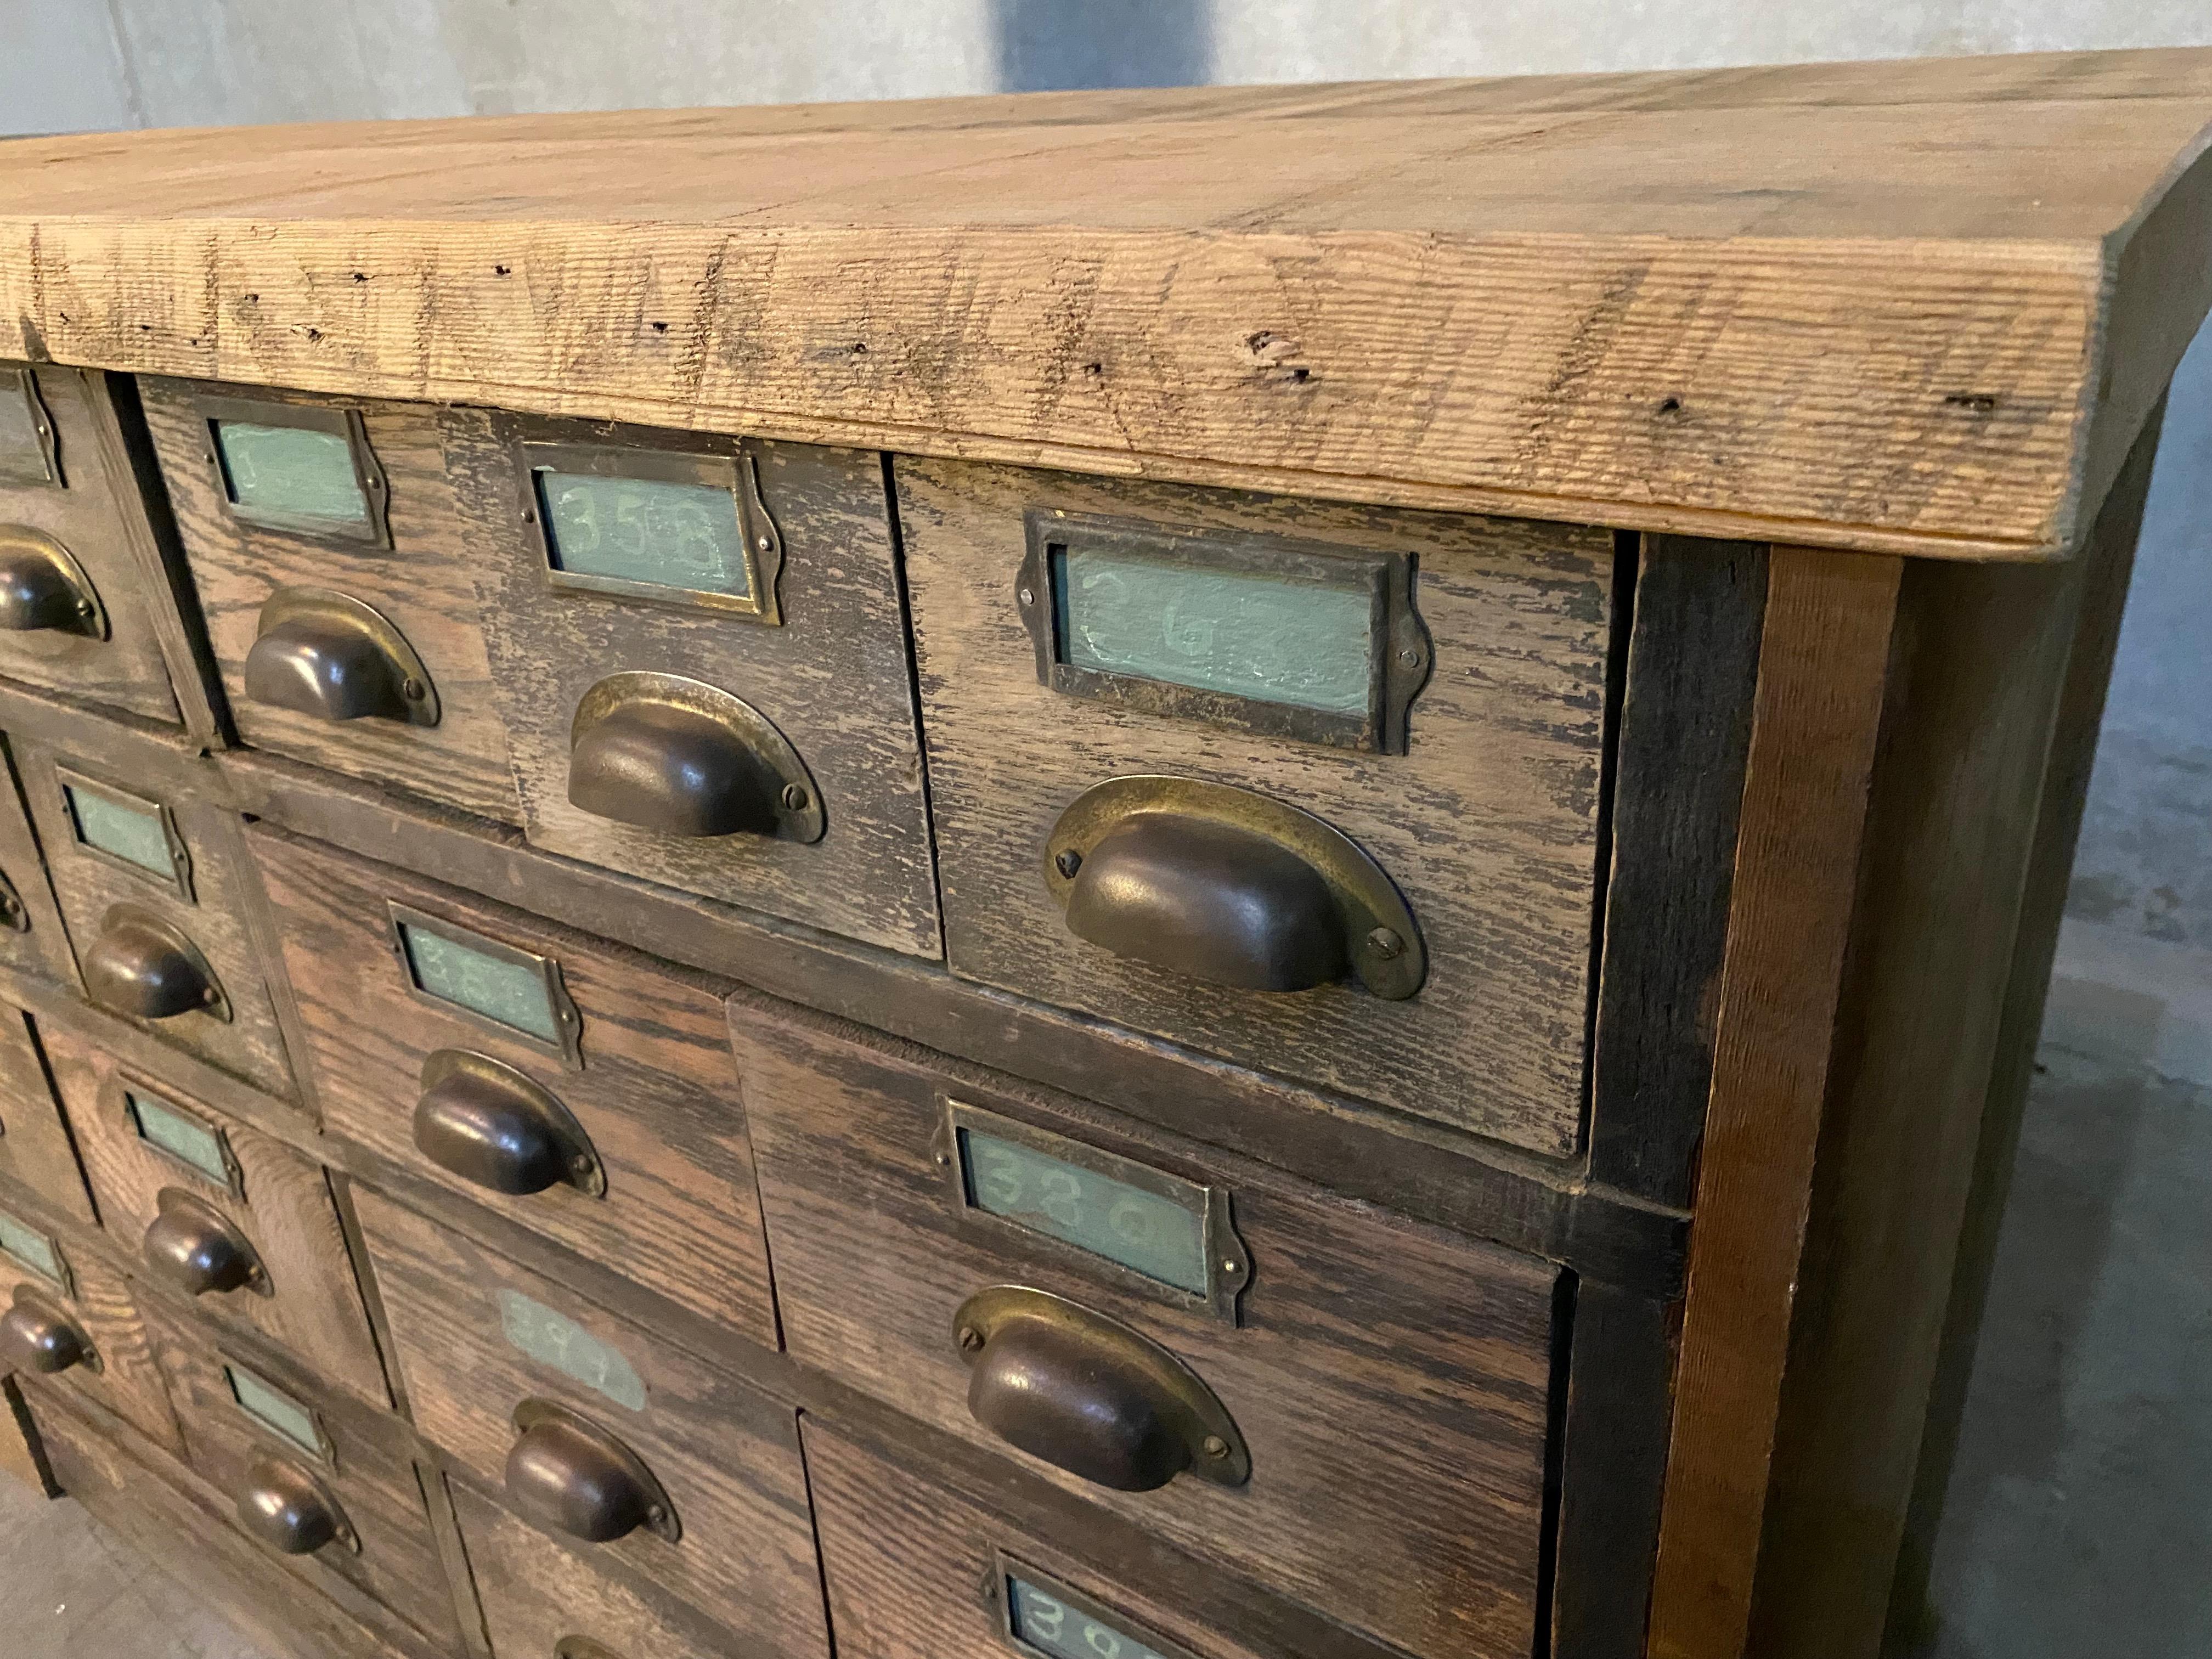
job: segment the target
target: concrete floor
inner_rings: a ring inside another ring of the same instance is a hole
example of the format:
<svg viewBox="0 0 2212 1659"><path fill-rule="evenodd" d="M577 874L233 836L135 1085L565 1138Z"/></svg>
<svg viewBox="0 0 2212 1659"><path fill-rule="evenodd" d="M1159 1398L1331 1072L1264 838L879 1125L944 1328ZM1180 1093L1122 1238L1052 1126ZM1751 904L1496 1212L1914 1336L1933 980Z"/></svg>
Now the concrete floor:
<svg viewBox="0 0 2212 1659"><path fill-rule="evenodd" d="M2140 975L2128 981L2075 939L2063 957L2008 1215L1935 1578L1938 1632L1925 1659L2202 1659L2212 1645L2212 1086L2169 1079L2149 1067L2169 1054L2176 1015ZM13 1659L263 1659L257 1650L197 1610L67 1501L48 1505L0 1477L0 1644Z"/></svg>

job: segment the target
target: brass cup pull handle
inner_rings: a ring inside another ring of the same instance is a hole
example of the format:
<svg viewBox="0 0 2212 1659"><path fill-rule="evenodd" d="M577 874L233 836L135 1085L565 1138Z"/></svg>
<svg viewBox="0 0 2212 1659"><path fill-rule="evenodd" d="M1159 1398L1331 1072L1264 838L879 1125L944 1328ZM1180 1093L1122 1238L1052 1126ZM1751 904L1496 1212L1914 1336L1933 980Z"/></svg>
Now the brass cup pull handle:
<svg viewBox="0 0 2212 1659"><path fill-rule="evenodd" d="M309 1555L335 1542L358 1552L358 1540L339 1503L315 1477L282 1457L265 1451L256 1455L246 1469L244 1486L236 1496L236 1513L244 1529L273 1552L288 1556Z"/></svg>
<svg viewBox="0 0 2212 1659"><path fill-rule="evenodd" d="M431 1162L463 1180L496 1193L519 1196L536 1194L563 1183L595 1198L605 1193L605 1169L584 1130L554 1096L521 1073L490 1057L463 1050L441 1048L427 1058L421 1074L423 1089L412 1119L415 1145Z"/></svg>
<svg viewBox="0 0 2212 1659"><path fill-rule="evenodd" d="M215 973L196 945L176 927L153 913L131 905L116 905L104 916L100 933L81 958L82 975L90 1000L112 1012L153 1022L201 1012L227 1024L233 1018L229 1003Z"/></svg>
<svg viewBox="0 0 2212 1659"><path fill-rule="evenodd" d="M606 1544L644 1528L672 1543L681 1537L680 1522L664 1488L643 1462L623 1442L597 1425L550 1401L532 1399L516 1407L513 1419L520 1433L510 1450L504 1469L504 1490L516 1509L541 1525L584 1541Z"/></svg>
<svg viewBox="0 0 2212 1659"><path fill-rule="evenodd" d="M171 1283L193 1297L248 1289L271 1293L267 1274L252 1244L228 1219L198 1199L175 1188L164 1188L157 1197L158 1213L143 1235L143 1251L149 1265Z"/></svg>
<svg viewBox="0 0 2212 1659"><path fill-rule="evenodd" d="M1240 1486L1250 1478L1250 1457L1235 1423L1212 1390L1176 1356L1118 1322L1048 1293L1015 1285L981 1290L964 1302L955 1316L954 1340L972 1370L967 1403L975 1419L1012 1446L1082 1478L1117 1491L1150 1492L1185 1473L1224 1486Z"/></svg>
<svg viewBox="0 0 2212 1659"><path fill-rule="evenodd" d="M244 690L246 699L333 723L368 718L433 727L441 718L438 696L425 665L398 629L379 611L346 595L322 588L286 587L273 592L259 612L256 640L244 664Z"/></svg>
<svg viewBox="0 0 2212 1659"><path fill-rule="evenodd" d="M586 692L572 720L568 799L581 811L610 821L684 838L710 838L742 834L808 843L819 841L827 829L819 791L796 750L760 711L727 692L697 681L658 673L626 672L599 680Z"/></svg>
<svg viewBox="0 0 2212 1659"><path fill-rule="evenodd" d="M63 1311L26 1287L18 1286L8 1311L0 1316L0 1374L15 1369L41 1375L55 1375L81 1365L96 1372L102 1367L90 1339Z"/></svg>
<svg viewBox="0 0 2212 1659"><path fill-rule="evenodd" d="M1425 976L1425 951L1413 915L1386 873L1356 844L1320 818L1256 792L1180 777L1133 776L1110 780L1085 793L1064 811L1048 837L1042 866L1046 883L1073 933L1121 957L1215 984L1265 993L1297 993L1350 977L1378 999L1401 1000L1415 994Z"/></svg>
<svg viewBox="0 0 2212 1659"><path fill-rule="evenodd" d="M44 532L25 526L0 526L0 629L14 632L52 632L98 640L109 637L110 622L96 592L81 565L59 542Z"/></svg>

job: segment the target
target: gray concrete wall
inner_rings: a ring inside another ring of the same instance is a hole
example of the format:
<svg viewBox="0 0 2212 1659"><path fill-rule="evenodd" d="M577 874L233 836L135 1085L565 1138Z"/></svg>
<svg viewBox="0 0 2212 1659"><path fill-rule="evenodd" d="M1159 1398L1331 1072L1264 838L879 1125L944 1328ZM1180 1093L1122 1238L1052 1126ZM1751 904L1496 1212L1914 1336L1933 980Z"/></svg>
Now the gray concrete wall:
<svg viewBox="0 0 2212 1659"><path fill-rule="evenodd" d="M907 96L1057 87L1491 74L2212 42L2212 7L2204 0L1832 0L1819 6L1748 5L1742 0L1558 0L1476 5L1455 0L0 0L0 132ZM2083 923L2190 951L2212 951L2212 338L2192 352L2172 398L2082 844L2071 908Z"/></svg>

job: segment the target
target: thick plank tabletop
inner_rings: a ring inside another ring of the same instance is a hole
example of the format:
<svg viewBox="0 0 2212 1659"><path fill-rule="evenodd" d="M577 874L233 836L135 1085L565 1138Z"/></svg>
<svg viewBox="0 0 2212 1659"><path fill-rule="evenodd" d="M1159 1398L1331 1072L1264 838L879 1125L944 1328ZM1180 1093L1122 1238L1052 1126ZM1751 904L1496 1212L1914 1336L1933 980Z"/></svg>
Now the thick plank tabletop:
<svg viewBox="0 0 2212 1659"><path fill-rule="evenodd" d="M2212 296L2212 48L1502 80L1179 90L89 136L0 144L0 356L718 428L1387 501L1955 556L2045 557L2070 550Z"/></svg>

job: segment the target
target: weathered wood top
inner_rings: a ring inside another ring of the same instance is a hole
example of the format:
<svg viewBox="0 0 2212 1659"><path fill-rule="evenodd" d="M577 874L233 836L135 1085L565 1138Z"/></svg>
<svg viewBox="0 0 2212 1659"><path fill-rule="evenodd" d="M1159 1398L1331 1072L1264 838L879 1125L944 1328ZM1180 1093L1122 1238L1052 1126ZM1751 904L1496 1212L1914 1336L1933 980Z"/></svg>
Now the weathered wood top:
<svg viewBox="0 0 2212 1659"><path fill-rule="evenodd" d="M94 136L0 145L0 356L705 427L1389 501L1954 556L2045 556L2072 548L2212 296L2212 49L1520 79L1125 93Z"/></svg>

